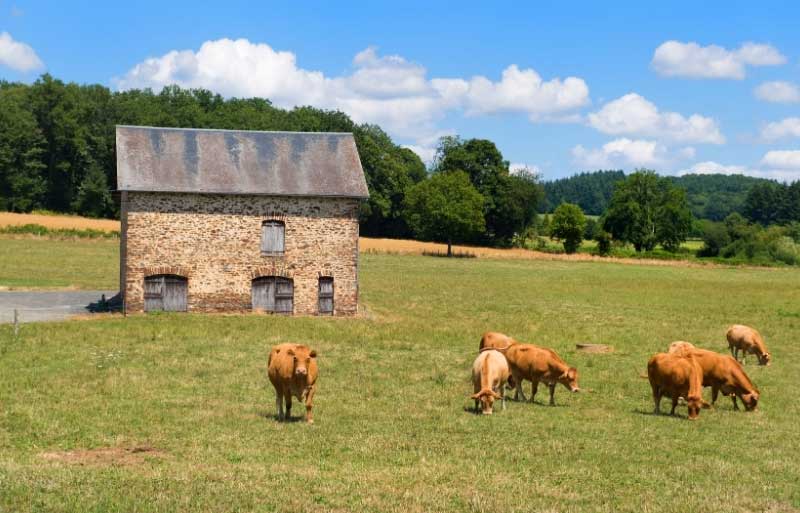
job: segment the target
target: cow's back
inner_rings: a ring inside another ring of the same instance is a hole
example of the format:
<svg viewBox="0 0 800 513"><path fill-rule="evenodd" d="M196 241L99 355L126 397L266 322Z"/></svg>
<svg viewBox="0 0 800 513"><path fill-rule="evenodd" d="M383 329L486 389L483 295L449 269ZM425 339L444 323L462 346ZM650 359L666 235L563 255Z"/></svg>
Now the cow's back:
<svg viewBox="0 0 800 513"><path fill-rule="evenodd" d="M502 333L496 332L487 332L482 335L479 348L482 351L489 348L500 349L504 349L509 347L516 342L510 337Z"/></svg>
<svg viewBox="0 0 800 513"><path fill-rule="evenodd" d="M287 385L292 380L293 374L293 359L288 353L289 350L294 348L297 345L293 343L283 343L273 347L270 353L268 363L268 376L273 385L277 386L282 385Z"/></svg>
<svg viewBox="0 0 800 513"><path fill-rule="evenodd" d="M531 344L516 344L507 350L505 354L509 364L519 372L526 376L539 376L543 374L548 370L552 352Z"/></svg>

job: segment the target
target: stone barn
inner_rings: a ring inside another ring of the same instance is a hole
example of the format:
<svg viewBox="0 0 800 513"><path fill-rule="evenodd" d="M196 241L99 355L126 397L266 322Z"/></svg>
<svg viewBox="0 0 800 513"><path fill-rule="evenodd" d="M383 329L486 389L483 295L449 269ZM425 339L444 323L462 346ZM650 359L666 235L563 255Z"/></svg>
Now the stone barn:
<svg viewBox="0 0 800 513"><path fill-rule="evenodd" d="M352 133L265 132L118 126L116 130L118 187L121 197L121 247L120 286L125 312L160 311L196 311L200 312L253 311L308 315L354 315L358 308L358 212L360 203L369 193Z"/></svg>

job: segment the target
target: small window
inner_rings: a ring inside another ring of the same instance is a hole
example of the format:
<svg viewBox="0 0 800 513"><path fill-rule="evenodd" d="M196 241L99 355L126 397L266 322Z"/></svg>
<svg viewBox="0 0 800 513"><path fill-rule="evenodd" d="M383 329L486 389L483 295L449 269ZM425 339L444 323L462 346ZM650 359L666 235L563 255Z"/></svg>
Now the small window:
<svg viewBox="0 0 800 513"><path fill-rule="evenodd" d="M318 294L319 298L319 314L332 314L334 310L334 282L332 277L319 277L319 290Z"/></svg>
<svg viewBox="0 0 800 513"><path fill-rule="evenodd" d="M183 312L187 311L187 296L188 282L185 277L174 275L155 275L145 277L144 282L144 309L146 312L155 311L176 311Z"/></svg>
<svg viewBox="0 0 800 513"><path fill-rule="evenodd" d="M261 251L263 255L283 255L285 249L284 245L285 239L285 222L269 220L262 223L262 228Z"/></svg>
<svg viewBox="0 0 800 513"><path fill-rule="evenodd" d="M277 313L287 313L291 314L293 311L293 281L288 278L269 276L256 278L252 282L252 306L253 310L258 310Z"/></svg>

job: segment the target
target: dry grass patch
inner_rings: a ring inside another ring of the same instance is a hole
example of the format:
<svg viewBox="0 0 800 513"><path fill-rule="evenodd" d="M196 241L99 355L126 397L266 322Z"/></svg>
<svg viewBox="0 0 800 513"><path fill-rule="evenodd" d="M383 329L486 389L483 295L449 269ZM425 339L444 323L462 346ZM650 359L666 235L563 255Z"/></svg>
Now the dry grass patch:
<svg viewBox="0 0 800 513"><path fill-rule="evenodd" d="M20 226L32 224L40 225L50 229L76 229L81 230L86 229L99 230L111 232L120 230L120 222L116 220L86 218L78 216L56 215L24 214L5 212L0 212L0 227L11 226Z"/></svg>
<svg viewBox="0 0 800 513"><path fill-rule="evenodd" d="M135 446L130 448L118 447L110 447L67 451L45 452L40 455L45 460L70 464L86 466L118 466L139 465L144 463L150 458L159 458L164 456L164 452L149 446Z"/></svg>

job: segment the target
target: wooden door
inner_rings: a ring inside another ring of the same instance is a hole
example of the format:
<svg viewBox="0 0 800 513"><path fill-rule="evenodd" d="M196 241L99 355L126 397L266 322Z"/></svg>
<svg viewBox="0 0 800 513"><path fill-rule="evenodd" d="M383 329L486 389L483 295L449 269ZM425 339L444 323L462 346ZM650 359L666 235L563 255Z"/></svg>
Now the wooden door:
<svg viewBox="0 0 800 513"><path fill-rule="evenodd" d="M270 276L257 278L252 281L252 310L281 313L293 313L293 281L288 278Z"/></svg>
<svg viewBox="0 0 800 513"><path fill-rule="evenodd" d="M144 309L146 312L153 311L173 311L184 312L188 310L188 280L184 277L173 275L155 275L146 277L144 281Z"/></svg>
<svg viewBox="0 0 800 513"><path fill-rule="evenodd" d="M252 283L252 306L253 310L270 311L270 312L275 310L275 282L274 277L261 277L253 280Z"/></svg>

